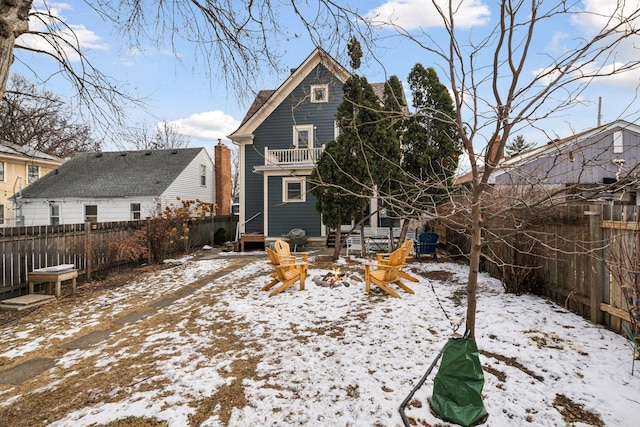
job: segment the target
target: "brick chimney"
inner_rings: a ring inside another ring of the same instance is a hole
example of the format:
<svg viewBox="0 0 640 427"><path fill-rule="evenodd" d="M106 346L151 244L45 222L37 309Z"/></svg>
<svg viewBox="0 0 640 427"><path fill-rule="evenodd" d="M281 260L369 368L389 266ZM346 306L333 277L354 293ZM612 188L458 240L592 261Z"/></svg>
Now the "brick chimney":
<svg viewBox="0 0 640 427"><path fill-rule="evenodd" d="M216 213L218 215L231 215L231 150L218 139L218 143L214 148L215 176L215 191L216 203L218 207Z"/></svg>
<svg viewBox="0 0 640 427"><path fill-rule="evenodd" d="M487 163L493 167L497 166L500 161L504 156L504 147L501 143L501 136L497 135L494 142L491 147L491 151L487 157Z"/></svg>

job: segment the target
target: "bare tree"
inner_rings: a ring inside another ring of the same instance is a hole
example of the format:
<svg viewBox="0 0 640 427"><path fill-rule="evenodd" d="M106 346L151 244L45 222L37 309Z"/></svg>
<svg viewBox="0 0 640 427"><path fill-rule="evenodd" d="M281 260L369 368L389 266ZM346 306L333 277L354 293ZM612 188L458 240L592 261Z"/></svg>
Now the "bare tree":
<svg viewBox="0 0 640 427"><path fill-rule="evenodd" d="M100 151L100 144L91 137L91 130L87 125L75 123L75 118L64 102L57 96L49 92L40 92L22 76L14 74L11 79L9 88L0 104L0 141L20 146L25 145L42 152L62 158L69 157L84 151Z"/></svg>
<svg viewBox="0 0 640 427"><path fill-rule="evenodd" d="M102 0L84 0L99 15L112 24L117 33L128 36L131 45L136 48L149 41L163 48L169 44L178 59L185 55L184 45L192 47L196 66L205 71L211 81L222 81L239 95L250 95L256 78L266 72L279 71L280 45L304 35L289 32L289 26L280 17L281 12L293 13L305 26L307 32L304 36L327 49L343 42L343 34L359 33L359 28L350 11L331 0L321 0L317 6L293 1L286 2L235 0L144 2L140 0L125 0L117 2ZM48 56L59 63L59 70L54 74L64 76L73 85L78 112L86 116L85 121L104 133L119 132L126 120L126 107L145 108L144 100L132 97L127 91L126 82L114 82L89 60L73 27L59 18L45 0L40 1L34 9L34 0L13 0L4 2L0 10L0 98L4 94L11 64L18 60L34 73L29 79L45 82L53 76L42 75L28 63L29 56L21 57L20 52L29 52Z"/></svg>
<svg viewBox="0 0 640 427"><path fill-rule="evenodd" d="M190 137L180 133L176 125L169 121L162 121L150 129L145 126L133 130L125 137L135 149L142 150L174 149L187 147L190 141Z"/></svg>
<svg viewBox="0 0 640 427"><path fill-rule="evenodd" d="M427 35L416 35L396 26L399 32L439 58L444 63L456 110L455 124L470 162L471 175L466 203L457 202L451 195L453 212L467 212L470 241L466 326L472 337L475 333L476 299L483 243L487 232L485 215L500 215L501 209L492 212L488 202L495 200L490 190L490 179L502 156L504 145L513 129L523 125L533 125L544 116L569 109L588 85L596 79L637 69L640 63L635 57L623 62L612 56L621 45L638 34L639 9L626 7L624 1L617 2L610 15L598 17L599 28L591 28L591 35L573 40L574 45L555 57L548 55L548 64L532 76L527 64L533 54L532 43L539 34L539 28L562 19L586 19L594 17L577 7L577 2L547 2L535 0L503 0L498 3L497 23L485 34L474 33L480 38L471 40L458 26L457 3L443 3L435 0L431 2L440 17L448 42L440 47ZM505 205L504 209L535 209L535 205L543 206L553 200L556 195L567 192L565 188L541 191L545 196L536 200L516 199ZM611 63L614 59L618 61L614 67ZM439 216L431 210L433 217Z"/></svg>

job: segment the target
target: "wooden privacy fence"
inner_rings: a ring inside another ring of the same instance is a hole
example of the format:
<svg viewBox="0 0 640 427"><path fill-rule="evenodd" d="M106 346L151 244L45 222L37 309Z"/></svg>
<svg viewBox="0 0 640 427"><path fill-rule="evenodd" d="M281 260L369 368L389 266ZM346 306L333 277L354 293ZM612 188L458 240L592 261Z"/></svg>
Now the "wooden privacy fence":
<svg viewBox="0 0 640 427"><path fill-rule="evenodd" d="M0 300L22 295L28 293L27 273L36 269L62 264L74 264L86 280L90 280L96 271L106 272L132 262L121 255L119 260L114 246L122 246L138 230L145 225L146 220L137 221L73 224L66 225L0 228ZM234 216L219 216L189 223L188 237L172 247L172 253L200 247L206 244L212 244L215 231L220 228L224 228L228 237L234 235L237 221Z"/></svg>
<svg viewBox="0 0 640 427"><path fill-rule="evenodd" d="M484 263L484 270L503 281L521 279L529 291L543 295L572 311L598 324L603 324L615 331L621 331L622 322L630 320L627 303L629 298L623 294L618 278L613 274L612 265L620 256L620 248L626 248L627 252L634 251L637 257L640 246L640 207L595 203L568 205L551 211L544 218L516 234L509 233L508 237L490 242L484 251L489 254ZM447 238L461 248L468 248L468 243L452 230L447 230ZM517 278L518 270L522 275Z"/></svg>

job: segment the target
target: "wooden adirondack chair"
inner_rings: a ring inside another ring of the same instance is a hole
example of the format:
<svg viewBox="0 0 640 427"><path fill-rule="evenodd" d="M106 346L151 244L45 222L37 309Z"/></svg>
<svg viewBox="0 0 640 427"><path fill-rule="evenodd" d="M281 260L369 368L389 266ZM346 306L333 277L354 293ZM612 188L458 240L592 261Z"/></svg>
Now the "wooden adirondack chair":
<svg viewBox="0 0 640 427"><path fill-rule="evenodd" d="M365 263L365 288L368 293L372 282L393 297L400 298L399 294L388 286L393 282L408 293L414 294L415 292L401 281L400 270L407 265L403 263L405 256L405 249L402 247L389 254L387 262L375 264ZM371 270L371 266L377 266L376 270Z"/></svg>
<svg viewBox="0 0 640 427"><path fill-rule="evenodd" d="M269 296L275 295L283 291L297 282L300 282L300 290L304 290L308 264L295 262L295 258L291 256L289 257L285 256L281 257L275 252L268 248L265 249L275 270L275 271L271 276L273 280L263 287L262 290L269 290L278 283L282 283L280 286L270 292Z"/></svg>
<svg viewBox="0 0 640 427"><path fill-rule="evenodd" d="M274 243L275 252L281 257L283 256L288 257L301 257L304 262L308 262L308 252L291 252L289 243L281 239L277 239Z"/></svg>
<svg viewBox="0 0 640 427"><path fill-rule="evenodd" d="M397 249L403 249L404 253L402 259L402 264L407 264L407 258L409 257L413 244L413 240L408 240ZM399 275L403 278L413 282L418 282L419 280L415 277L404 271L404 269L400 269ZM378 254L377 257L378 264L387 264L389 259L390 254Z"/></svg>

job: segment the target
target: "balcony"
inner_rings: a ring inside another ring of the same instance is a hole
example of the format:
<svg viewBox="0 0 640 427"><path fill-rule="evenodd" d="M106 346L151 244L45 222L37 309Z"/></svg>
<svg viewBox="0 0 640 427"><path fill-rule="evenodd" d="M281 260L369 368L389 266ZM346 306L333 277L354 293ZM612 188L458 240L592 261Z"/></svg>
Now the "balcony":
<svg viewBox="0 0 640 427"><path fill-rule="evenodd" d="M284 166L289 165L315 165L323 152L325 147L323 144L321 148L305 148L283 149L279 149L271 150L265 147L265 166L276 165Z"/></svg>

